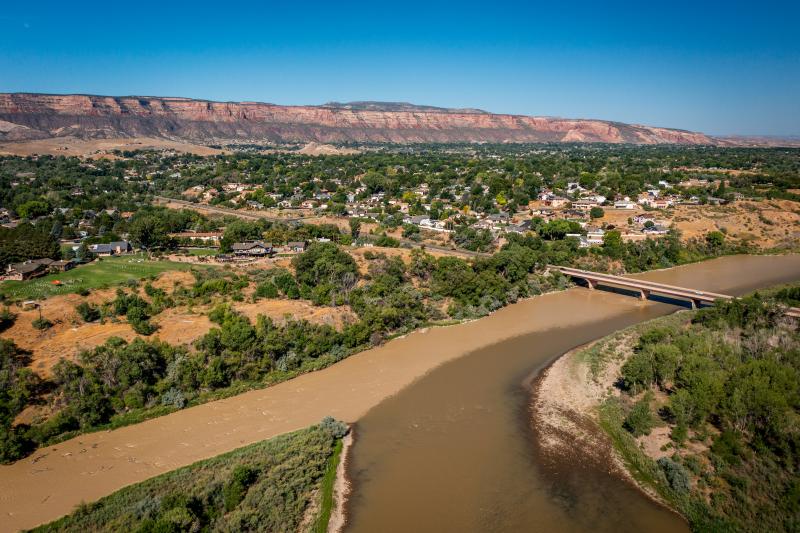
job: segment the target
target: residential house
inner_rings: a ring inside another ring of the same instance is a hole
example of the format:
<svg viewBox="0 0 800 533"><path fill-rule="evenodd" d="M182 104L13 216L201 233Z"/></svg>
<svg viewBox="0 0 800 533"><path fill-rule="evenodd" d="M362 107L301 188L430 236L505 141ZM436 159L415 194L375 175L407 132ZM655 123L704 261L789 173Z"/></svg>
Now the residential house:
<svg viewBox="0 0 800 533"><path fill-rule="evenodd" d="M643 230L644 233L648 235L663 235L668 233L668 228L660 225L654 225L649 227L645 227Z"/></svg>
<svg viewBox="0 0 800 533"><path fill-rule="evenodd" d="M595 207L599 205L598 202L592 199L582 199L580 200L573 201L571 205L573 209L581 210L584 211L588 211Z"/></svg>
<svg viewBox="0 0 800 533"><path fill-rule="evenodd" d="M591 246L586 237L579 233L567 233L564 238L574 238L578 240L580 248L587 248Z"/></svg>
<svg viewBox="0 0 800 533"><path fill-rule="evenodd" d="M306 241L296 241L287 243L286 247L286 251L294 253L301 253L305 251L306 247Z"/></svg>
<svg viewBox="0 0 800 533"><path fill-rule="evenodd" d="M56 273L59 272L64 272L73 269L76 265L75 261L71 260L60 260L50 263L49 268L50 272Z"/></svg>
<svg viewBox="0 0 800 533"><path fill-rule="evenodd" d="M273 251L272 244L261 241L246 241L246 242L233 243L232 248L233 253L237 256L254 257L262 257L270 255Z"/></svg>
<svg viewBox="0 0 800 533"><path fill-rule="evenodd" d="M638 207L637 203L632 201L629 197L624 197L623 199L614 202L614 209L635 209Z"/></svg>
<svg viewBox="0 0 800 533"><path fill-rule="evenodd" d="M709 196L707 199L708 203L712 205L722 205L728 203L727 199L717 197Z"/></svg>
<svg viewBox="0 0 800 533"><path fill-rule="evenodd" d="M591 245L596 245L603 244L603 239L605 232L603 229L595 228L587 228L586 238L587 242Z"/></svg>
<svg viewBox="0 0 800 533"><path fill-rule="evenodd" d="M487 217L488 220L495 223L508 223L510 220L510 215L507 213L500 213L489 214Z"/></svg>
<svg viewBox="0 0 800 533"><path fill-rule="evenodd" d="M4 277L5 280L10 280L21 281L30 279L41 276L46 274L48 269L44 264L38 262L26 261L26 262L11 264L7 266L6 273Z"/></svg>
<svg viewBox="0 0 800 533"><path fill-rule="evenodd" d="M545 204L554 208L559 208L564 206L569 203L569 200L566 198L558 196L552 196L547 200L545 200Z"/></svg>
<svg viewBox="0 0 800 533"><path fill-rule="evenodd" d="M96 244L89 245L89 251L98 256L110 256L129 252L133 249L128 241L116 241L116 242Z"/></svg>
<svg viewBox="0 0 800 533"><path fill-rule="evenodd" d="M404 223L409 224L420 225L423 221L431 219L428 215L416 215L414 216L406 216L402 219Z"/></svg>

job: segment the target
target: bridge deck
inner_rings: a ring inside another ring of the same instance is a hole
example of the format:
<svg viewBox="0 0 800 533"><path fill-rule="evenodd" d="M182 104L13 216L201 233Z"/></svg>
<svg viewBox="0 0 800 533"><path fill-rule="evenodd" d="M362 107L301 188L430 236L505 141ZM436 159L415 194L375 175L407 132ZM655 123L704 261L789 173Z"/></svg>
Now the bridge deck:
<svg viewBox="0 0 800 533"><path fill-rule="evenodd" d="M727 300L735 299L734 296L718 293L693 289L644 280L599 273L568 267L549 265L548 268L555 269L566 275L586 280L590 288L595 284L606 284L639 291L643 299L654 293L673 297L684 298L690 301L693 307L701 303L712 304L718 299ZM785 314L792 317L800 318L800 308L790 307Z"/></svg>

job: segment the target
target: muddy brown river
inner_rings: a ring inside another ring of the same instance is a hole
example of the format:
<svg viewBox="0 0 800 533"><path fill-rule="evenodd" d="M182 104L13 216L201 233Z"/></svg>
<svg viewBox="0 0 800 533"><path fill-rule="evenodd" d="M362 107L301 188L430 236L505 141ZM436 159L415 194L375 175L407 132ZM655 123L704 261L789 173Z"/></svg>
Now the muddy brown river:
<svg viewBox="0 0 800 533"><path fill-rule="evenodd" d="M526 301L501 311L507 320L530 322L532 332L485 347L444 364L370 410L357 422L349 472L354 487L348 505L347 532L507 531L639 531L662 532L685 531L689 528L681 518L650 500L626 482L577 457L555 464L542 462L536 455L535 432L529 412L530 392L526 385L530 378L565 351L620 329L676 310L675 304L640 302L632 298L604 291L575 290ZM800 279L800 256L758 257L739 256L641 275L646 279L703 290L740 294L762 287Z"/></svg>

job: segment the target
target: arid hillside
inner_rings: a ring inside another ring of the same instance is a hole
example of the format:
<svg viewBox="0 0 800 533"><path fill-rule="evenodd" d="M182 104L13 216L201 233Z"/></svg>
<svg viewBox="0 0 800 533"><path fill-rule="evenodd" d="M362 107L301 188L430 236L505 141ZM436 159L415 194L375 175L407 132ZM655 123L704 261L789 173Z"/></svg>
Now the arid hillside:
<svg viewBox="0 0 800 533"><path fill-rule="evenodd" d="M425 142L590 142L652 144L715 144L717 140L701 133L607 121L495 114L472 109L445 109L407 104L363 102L344 104L333 103L320 106L285 106L253 102L216 102L173 97L124 97L14 93L0 95L0 141L17 141L70 136L86 139L92 138L151 137L191 142L210 143L238 140L253 140L279 142L383 142L402 143Z"/></svg>

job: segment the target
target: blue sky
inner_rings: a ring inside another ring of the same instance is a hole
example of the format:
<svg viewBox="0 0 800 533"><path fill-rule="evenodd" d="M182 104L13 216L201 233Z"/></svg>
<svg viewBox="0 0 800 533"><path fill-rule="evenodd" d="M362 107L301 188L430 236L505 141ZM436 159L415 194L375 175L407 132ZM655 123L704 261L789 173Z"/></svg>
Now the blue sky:
<svg viewBox="0 0 800 533"><path fill-rule="evenodd" d="M318 104L330 101L383 100L453 107L476 107L495 112L615 120L723 134L800 135L800 2L621 2L617 1L523 2L315 2L87 2L9 2L0 9L0 91L184 96L217 100L250 100L289 104Z"/></svg>

